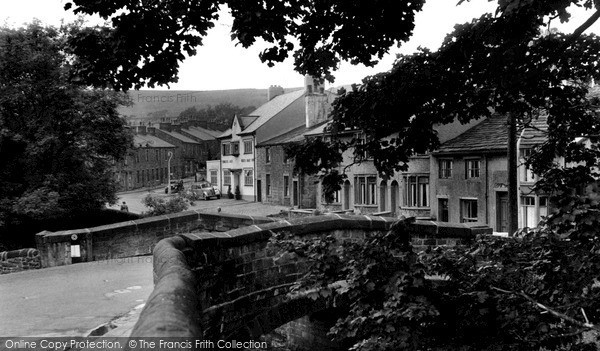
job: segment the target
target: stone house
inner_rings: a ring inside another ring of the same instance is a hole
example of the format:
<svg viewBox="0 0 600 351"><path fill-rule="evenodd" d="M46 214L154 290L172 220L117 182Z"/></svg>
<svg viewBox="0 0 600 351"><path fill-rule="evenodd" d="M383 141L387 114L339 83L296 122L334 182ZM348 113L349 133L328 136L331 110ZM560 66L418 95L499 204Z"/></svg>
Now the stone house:
<svg viewBox="0 0 600 351"><path fill-rule="evenodd" d="M177 147L159 138L155 135L156 129L152 127L138 126L131 128L134 134L134 148L130 150L124 160L115 163L114 172L115 179L119 185L120 190L128 190L160 185L167 182L168 172L168 156L170 151L174 155Z"/></svg>
<svg viewBox="0 0 600 351"><path fill-rule="evenodd" d="M483 121L460 135L444 143L432 155L430 162L430 172L432 192L431 197L431 216L438 221L461 223L480 223L492 227L495 232L506 232L508 224L508 192L507 153L508 133L507 120L505 116L496 115ZM519 161L519 227L534 227L548 212L549 203L547 194L535 194L531 189L537 178L522 165L522 161L531 151L534 146L544 142L545 119L543 116L533 122L534 128L525 128L519 137L518 146L520 154Z"/></svg>
<svg viewBox="0 0 600 351"><path fill-rule="evenodd" d="M155 132L156 136L168 142L176 147L173 158L171 162L171 175L172 179L183 178L194 176L200 169L201 165L200 161L201 157L201 144L182 133L182 124L160 123L159 128L155 128Z"/></svg>
<svg viewBox="0 0 600 351"><path fill-rule="evenodd" d="M220 158L220 143L217 138L223 131L216 131L204 128L194 125L194 122L184 122L181 127L180 133L185 136L193 140L199 144L199 153L196 162L200 169L206 169L206 161Z"/></svg>
<svg viewBox="0 0 600 351"><path fill-rule="evenodd" d="M334 202L329 204L325 203L320 184L317 191L319 202L319 208L332 211L353 211L365 214L371 214L375 213L390 216L413 216L421 218L427 218L431 217L430 162L430 155L426 154L411 157L407 171L395 174L388 178L380 177L372 160L368 158L359 164L353 164L354 158L354 149L348 149L343 156L344 160L339 172L345 172L347 178L341 186L341 190L334 194ZM441 142L452 139L481 121L476 121L465 125L458 122L446 125L436 126L436 131ZM306 137L327 137L324 126L319 129L306 133ZM361 131L347 131L341 135L342 139L361 138Z"/></svg>
<svg viewBox="0 0 600 351"><path fill-rule="evenodd" d="M331 95L320 90L311 78L307 76L304 88L286 93L283 88L274 85L269 88L268 101L246 116L234 116L230 128L219 137L221 144L221 160L220 167L222 192L226 193L229 189L235 193L237 188L243 199L250 201L262 201L271 185L269 182L271 178L263 173L257 174L257 167L256 146L268 140L296 129L306 124L307 116L318 116L325 119L328 111L321 109L308 115L307 110L317 106L307 103L307 96L314 95L313 100L327 100Z"/></svg>

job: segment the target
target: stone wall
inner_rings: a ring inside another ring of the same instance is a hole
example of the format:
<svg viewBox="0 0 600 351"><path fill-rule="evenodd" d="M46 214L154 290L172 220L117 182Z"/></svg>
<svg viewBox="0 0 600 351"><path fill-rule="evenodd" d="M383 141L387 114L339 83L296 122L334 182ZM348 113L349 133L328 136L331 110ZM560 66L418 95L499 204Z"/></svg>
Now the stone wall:
<svg viewBox="0 0 600 351"><path fill-rule="evenodd" d="M30 248L10 251L0 252L0 274L4 274L18 272L28 270L41 268L41 262L39 252L37 249Z"/></svg>
<svg viewBox="0 0 600 351"><path fill-rule="evenodd" d="M85 229L54 232L44 231L36 235L36 243L41 256L42 267L49 267L75 263L136 256L140 255L151 254L154 247L160 240L178 234L196 231L217 232L222 232L237 228L261 223L274 222L276 219L238 215L203 213L198 211L189 211L161 216L157 216ZM79 249L80 257L72 257L73 245Z"/></svg>
<svg viewBox="0 0 600 351"><path fill-rule="evenodd" d="M306 296L288 297L289 288L307 270L307 263L293 254L283 253L268 242L274 234L287 232L303 238L333 235L340 241L361 240L369 233L387 231L397 219L391 218L363 216L327 215L299 218L281 222L255 225L219 233L184 234L161 241L154 252L155 287L133 331L132 336L199 337L209 340L216 339L254 340L280 326L304 316L331 307L331 300L314 300ZM489 228L472 228L462 225L439 225L433 222L418 222L414 226L415 232L422 233L413 237L424 245L441 243L456 244L473 239L477 233L492 233Z"/></svg>

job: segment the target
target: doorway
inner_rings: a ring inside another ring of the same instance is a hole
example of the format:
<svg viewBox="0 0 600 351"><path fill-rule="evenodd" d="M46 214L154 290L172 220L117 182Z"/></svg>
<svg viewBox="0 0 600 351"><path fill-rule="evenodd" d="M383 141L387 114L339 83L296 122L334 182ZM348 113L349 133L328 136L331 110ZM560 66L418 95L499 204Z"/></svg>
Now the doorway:
<svg viewBox="0 0 600 351"><path fill-rule="evenodd" d="M496 230L499 232L508 232L508 192L496 192L497 200L497 217Z"/></svg>

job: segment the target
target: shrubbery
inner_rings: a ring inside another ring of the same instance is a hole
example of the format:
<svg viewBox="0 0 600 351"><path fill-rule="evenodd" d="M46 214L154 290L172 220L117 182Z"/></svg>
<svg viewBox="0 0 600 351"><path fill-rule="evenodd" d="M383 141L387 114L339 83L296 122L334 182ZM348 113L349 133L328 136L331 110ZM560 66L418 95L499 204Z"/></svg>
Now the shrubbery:
<svg viewBox="0 0 600 351"><path fill-rule="evenodd" d="M171 197L167 200L161 197L153 196L149 194L141 201L145 206L149 208L149 211L143 213L148 216L155 216L179 212L187 210L188 206L186 199L182 196L177 196Z"/></svg>

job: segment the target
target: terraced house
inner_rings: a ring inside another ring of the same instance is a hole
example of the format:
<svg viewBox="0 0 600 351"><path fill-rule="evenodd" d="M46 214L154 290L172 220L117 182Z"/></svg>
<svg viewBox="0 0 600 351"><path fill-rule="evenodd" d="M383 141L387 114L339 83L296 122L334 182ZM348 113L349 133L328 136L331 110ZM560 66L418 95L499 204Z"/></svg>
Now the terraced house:
<svg viewBox="0 0 600 351"><path fill-rule="evenodd" d="M156 131L155 127L140 126L131 128L134 134L134 148L129 151L127 156L121 161L115 164L114 172L116 180L121 190L128 190L154 186L161 184L166 183L168 176L168 152L175 153L176 146L165 141L159 138L155 135Z"/></svg>
<svg viewBox="0 0 600 351"><path fill-rule="evenodd" d="M262 156L259 162L257 155L257 147L269 140L293 131L306 125L307 113L311 105L307 105L306 96L317 95L323 100L332 95L323 91L315 83L311 77L305 77L305 88L289 92L278 86L271 86L268 91L268 101L246 116L234 116L230 128L219 137L221 144L221 160L219 166L219 172L221 172L221 185L223 193L231 192L240 194L243 199L251 201L269 201L272 197L274 176L262 166L269 164L270 166L282 167L283 163L271 163L267 149L261 147ZM261 168L261 172L257 172L259 163ZM322 116L327 116L323 111ZM214 170L208 169L209 173Z"/></svg>

